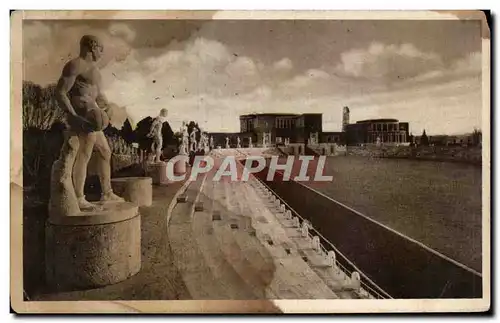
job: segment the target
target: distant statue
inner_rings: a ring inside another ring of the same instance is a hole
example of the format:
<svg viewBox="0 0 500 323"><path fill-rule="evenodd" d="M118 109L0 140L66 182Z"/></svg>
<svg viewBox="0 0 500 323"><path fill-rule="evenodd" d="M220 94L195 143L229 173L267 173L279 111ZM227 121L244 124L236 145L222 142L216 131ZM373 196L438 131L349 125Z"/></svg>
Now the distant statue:
<svg viewBox="0 0 500 323"><path fill-rule="evenodd" d="M230 148L229 139L227 136L225 140L226 140L226 148L229 149Z"/></svg>
<svg viewBox="0 0 500 323"><path fill-rule="evenodd" d="M249 148L253 148L252 137L249 137Z"/></svg>
<svg viewBox="0 0 500 323"><path fill-rule="evenodd" d="M266 148L268 147L269 141L269 135L268 133L264 133L263 136L263 147Z"/></svg>
<svg viewBox="0 0 500 323"><path fill-rule="evenodd" d="M78 57L67 62L64 67L57 85L56 98L60 106L66 112L69 129L65 136L65 140L59 158L52 166L50 199L49 210L51 216L69 216L84 210L96 210L101 208L85 199L84 188L87 173L87 165L95 148L96 152L98 174L101 186L101 201L123 202L122 198L114 194L111 185L111 150L103 131L109 123L109 117L106 110L109 105L107 100L101 89L101 76L97 64L103 52L103 45L97 37L85 34L80 41L80 52Z"/></svg>
<svg viewBox="0 0 500 323"><path fill-rule="evenodd" d="M185 123L183 122L181 129L182 134L181 143L179 147L179 154L182 155L188 155L189 140L189 136L187 127Z"/></svg>
<svg viewBox="0 0 500 323"><path fill-rule="evenodd" d="M164 108L160 110L159 115L154 119L149 132L147 136L149 138L153 138L152 150L155 154L155 162L160 164L161 158L163 145L162 128L163 124L166 120L168 113L167 109Z"/></svg>
<svg viewBox="0 0 500 323"><path fill-rule="evenodd" d="M237 148L241 148L241 142L240 137L237 137Z"/></svg>
<svg viewBox="0 0 500 323"><path fill-rule="evenodd" d="M212 150L214 147L214 141L213 136L210 136L209 145L210 150Z"/></svg>
<svg viewBox="0 0 500 323"><path fill-rule="evenodd" d="M190 135L190 151L191 151L195 152L197 148L197 144L196 137L197 130L194 126Z"/></svg>
<svg viewBox="0 0 500 323"><path fill-rule="evenodd" d="M308 143L311 145L317 145L319 141L318 138L318 134L316 131L315 133L311 133L310 136Z"/></svg>
<svg viewBox="0 0 500 323"><path fill-rule="evenodd" d="M380 137L377 137L376 140L376 146L381 146L381 141Z"/></svg>
<svg viewBox="0 0 500 323"><path fill-rule="evenodd" d="M198 150L201 151L206 151L207 141L207 137L205 132L201 132L200 139L200 140L198 144Z"/></svg>

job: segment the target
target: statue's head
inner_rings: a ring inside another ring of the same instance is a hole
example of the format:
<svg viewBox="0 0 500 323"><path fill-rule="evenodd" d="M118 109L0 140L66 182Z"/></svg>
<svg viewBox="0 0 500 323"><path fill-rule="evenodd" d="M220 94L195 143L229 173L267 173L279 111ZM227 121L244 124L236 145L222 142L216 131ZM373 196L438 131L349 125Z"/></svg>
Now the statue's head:
<svg viewBox="0 0 500 323"><path fill-rule="evenodd" d="M97 61L101 58L103 50L103 46L99 39L95 36L91 35L85 35L81 38L80 43L80 55L82 56L86 56L90 54L93 61Z"/></svg>
<svg viewBox="0 0 500 323"><path fill-rule="evenodd" d="M160 112L159 116L162 122L165 122L166 120L167 115L168 117L168 110L164 108L160 110Z"/></svg>

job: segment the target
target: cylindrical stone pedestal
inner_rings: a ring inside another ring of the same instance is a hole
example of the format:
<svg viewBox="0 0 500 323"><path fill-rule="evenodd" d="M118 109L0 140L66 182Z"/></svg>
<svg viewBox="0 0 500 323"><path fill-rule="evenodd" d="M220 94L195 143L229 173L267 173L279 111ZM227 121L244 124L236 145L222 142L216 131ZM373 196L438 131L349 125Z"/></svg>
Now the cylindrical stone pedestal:
<svg viewBox="0 0 500 323"><path fill-rule="evenodd" d="M114 192L118 195L124 198L127 202L131 202L139 206L151 206L152 202L152 177L125 177L123 178L115 178L111 180L111 184Z"/></svg>
<svg viewBox="0 0 500 323"><path fill-rule="evenodd" d="M152 179L152 183L156 185L164 184L168 183L167 172L167 163L163 162L158 162L160 163L152 163L148 165L148 174Z"/></svg>
<svg viewBox="0 0 500 323"><path fill-rule="evenodd" d="M174 173L180 175L185 174L187 170L186 171L186 166L189 160L189 157L186 155L181 155L181 157L177 160L175 161L174 166Z"/></svg>
<svg viewBox="0 0 500 323"><path fill-rule="evenodd" d="M118 283L138 273L141 267L141 221L137 206L128 202L102 204L103 211L81 212L77 215L48 220L46 226L46 273L47 283L56 290L60 291L93 288Z"/></svg>

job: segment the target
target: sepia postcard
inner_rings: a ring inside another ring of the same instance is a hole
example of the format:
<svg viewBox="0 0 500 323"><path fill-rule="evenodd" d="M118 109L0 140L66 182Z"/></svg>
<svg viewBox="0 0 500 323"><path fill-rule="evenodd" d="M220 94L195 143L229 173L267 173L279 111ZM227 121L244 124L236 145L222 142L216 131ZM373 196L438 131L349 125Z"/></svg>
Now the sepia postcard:
<svg viewBox="0 0 500 323"><path fill-rule="evenodd" d="M17 313L301 313L486 312L491 307L490 193L490 17L480 11L16 11L11 13L11 307Z"/></svg>

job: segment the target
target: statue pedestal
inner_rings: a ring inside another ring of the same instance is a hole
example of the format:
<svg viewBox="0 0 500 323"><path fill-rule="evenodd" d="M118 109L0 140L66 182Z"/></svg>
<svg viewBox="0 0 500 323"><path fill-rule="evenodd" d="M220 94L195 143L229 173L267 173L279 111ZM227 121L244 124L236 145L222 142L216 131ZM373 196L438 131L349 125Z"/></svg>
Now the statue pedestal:
<svg viewBox="0 0 500 323"><path fill-rule="evenodd" d="M141 220L138 210L138 206L128 202L101 202L102 210L96 211L79 212L73 216L51 217L46 224L46 274L47 282L57 290L63 290L86 289L118 283L138 273L141 267Z"/></svg>
<svg viewBox="0 0 500 323"><path fill-rule="evenodd" d="M149 163L147 166L147 176L151 177L152 179L152 183L156 185L158 185L163 184L168 182L167 173L167 163L163 162L158 162L160 163L153 162L155 163Z"/></svg>
<svg viewBox="0 0 500 323"><path fill-rule="evenodd" d="M152 202L152 177L125 177L123 178L115 178L111 180L111 184L114 192L118 195L124 198L127 202L131 202L139 206L151 206Z"/></svg>

